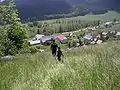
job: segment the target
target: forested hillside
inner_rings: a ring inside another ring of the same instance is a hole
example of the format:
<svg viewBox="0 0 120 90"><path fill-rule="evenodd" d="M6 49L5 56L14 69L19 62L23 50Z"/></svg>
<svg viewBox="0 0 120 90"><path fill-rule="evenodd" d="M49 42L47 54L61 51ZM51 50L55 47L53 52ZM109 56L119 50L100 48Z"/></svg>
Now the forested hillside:
<svg viewBox="0 0 120 90"><path fill-rule="evenodd" d="M16 4L19 11L22 19L26 19L30 18L29 19L33 18L33 19L37 18L42 19L46 19L45 15L49 15L60 14L60 15L56 15L59 17L57 18L63 17L76 16L80 15L84 15L90 12L93 12L94 14L98 14L106 12L107 10L111 10L120 11L120 9L119 5L120 1L118 0L16 0ZM64 13L71 14L69 15L61 15L61 12L62 14ZM72 13L71 11L72 9Z"/></svg>
<svg viewBox="0 0 120 90"><path fill-rule="evenodd" d="M31 18L41 17L42 19L44 16L45 15L53 14L60 13L68 13L69 10L71 6L70 6L67 2L63 1L58 0L60 1L56 0L58 1L52 0L53 1L49 0L18 0L18 1L16 0L16 2L17 8L18 8L22 19Z"/></svg>

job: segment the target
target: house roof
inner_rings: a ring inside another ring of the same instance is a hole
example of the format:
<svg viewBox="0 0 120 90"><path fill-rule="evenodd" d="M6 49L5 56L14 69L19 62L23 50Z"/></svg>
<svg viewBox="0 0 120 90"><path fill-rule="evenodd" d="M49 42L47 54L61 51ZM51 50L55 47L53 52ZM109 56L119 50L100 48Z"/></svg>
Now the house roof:
<svg viewBox="0 0 120 90"><path fill-rule="evenodd" d="M36 37L37 40L41 39L44 35L37 34Z"/></svg>
<svg viewBox="0 0 120 90"><path fill-rule="evenodd" d="M62 34L60 34L60 36L59 34L57 38L62 41L63 40L68 39Z"/></svg>
<svg viewBox="0 0 120 90"><path fill-rule="evenodd" d="M107 32L102 32L103 35L107 35L109 33Z"/></svg>
<svg viewBox="0 0 120 90"><path fill-rule="evenodd" d="M51 36L55 39L58 39L62 41L63 40L68 39L62 34L55 34Z"/></svg>
<svg viewBox="0 0 120 90"><path fill-rule="evenodd" d="M60 34L54 34L52 35L53 39L57 39Z"/></svg>
<svg viewBox="0 0 120 90"><path fill-rule="evenodd" d="M116 36L120 36L120 32L118 32L117 31Z"/></svg>
<svg viewBox="0 0 120 90"><path fill-rule="evenodd" d="M93 38L94 37L90 34L86 34L84 37L84 39L88 39L89 40Z"/></svg>
<svg viewBox="0 0 120 90"><path fill-rule="evenodd" d="M111 20L110 22L106 22L105 25L108 25L113 23Z"/></svg>
<svg viewBox="0 0 120 90"><path fill-rule="evenodd" d="M44 36L40 39L43 44L45 42L51 40L54 38L51 36Z"/></svg>
<svg viewBox="0 0 120 90"><path fill-rule="evenodd" d="M41 43L40 40L30 40L29 43L31 45L40 44Z"/></svg>

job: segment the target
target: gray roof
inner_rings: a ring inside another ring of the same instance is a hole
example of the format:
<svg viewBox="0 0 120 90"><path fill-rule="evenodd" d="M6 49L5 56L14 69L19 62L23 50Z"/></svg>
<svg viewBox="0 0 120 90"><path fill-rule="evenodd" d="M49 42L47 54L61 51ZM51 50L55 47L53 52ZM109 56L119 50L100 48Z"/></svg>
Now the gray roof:
<svg viewBox="0 0 120 90"><path fill-rule="evenodd" d="M87 34L82 38L90 40L91 39L94 37L90 34Z"/></svg>
<svg viewBox="0 0 120 90"><path fill-rule="evenodd" d="M102 32L103 35L107 35L109 33L107 32Z"/></svg>
<svg viewBox="0 0 120 90"><path fill-rule="evenodd" d="M52 36L44 36L40 39L42 43L46 43L45 42L53 39Z"/></svg>

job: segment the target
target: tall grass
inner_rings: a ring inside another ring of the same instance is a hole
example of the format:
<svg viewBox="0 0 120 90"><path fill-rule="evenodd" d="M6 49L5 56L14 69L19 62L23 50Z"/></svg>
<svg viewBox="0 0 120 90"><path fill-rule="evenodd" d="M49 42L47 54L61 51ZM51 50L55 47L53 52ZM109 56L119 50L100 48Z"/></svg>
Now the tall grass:
<svg viewBox="0 0 120 90"><path fill-rule="evenodd" d="M6 61L0 61L0 90L120 90L120 57L119 52L120 54L120 48L119 46L120 42L116 41L117 42L110 42L106 44L99 45L93 46L87 46L79 48L76 48L72 50L71 51L67 50L64 51L65 57L63 58L64 62L65 63L59 63L55 57L52 57L50 52L38 53L37 53L33 55L17 55L15 59Z"/></svg>

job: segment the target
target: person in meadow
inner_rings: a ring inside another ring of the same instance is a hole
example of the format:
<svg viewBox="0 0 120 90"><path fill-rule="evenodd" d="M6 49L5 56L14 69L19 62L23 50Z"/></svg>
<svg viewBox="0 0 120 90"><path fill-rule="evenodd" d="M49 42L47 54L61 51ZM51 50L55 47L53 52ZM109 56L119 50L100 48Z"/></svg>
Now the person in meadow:
<svg viewBox="0 0 120 90"><path fill-rule="evenodd" d="M81 46L81 40L78 36L76 40L77 44L77 47Z"/></svg>
<svg viewBox="0 0 120 90"><path fill-rule="evenodd" d="M59 63L61 60L61 56L64 56L62 52L60 47L59 46L57 52L57 56ZM63 60L62 61L63 63Z"/></svg>
<svg viewBox="0 0 120 90"><path fill-rule="evenodd" d="M52 55L55 56L56 56L56 54L58 46L55 42L55 41L54 39L51 45Z"/></svg>

